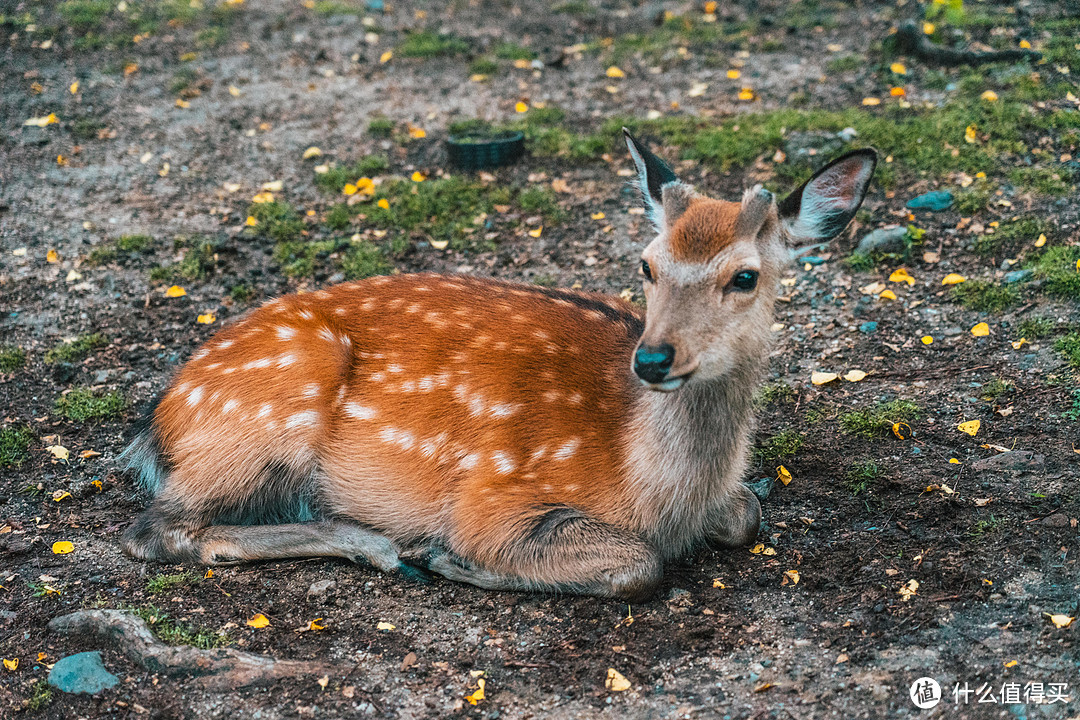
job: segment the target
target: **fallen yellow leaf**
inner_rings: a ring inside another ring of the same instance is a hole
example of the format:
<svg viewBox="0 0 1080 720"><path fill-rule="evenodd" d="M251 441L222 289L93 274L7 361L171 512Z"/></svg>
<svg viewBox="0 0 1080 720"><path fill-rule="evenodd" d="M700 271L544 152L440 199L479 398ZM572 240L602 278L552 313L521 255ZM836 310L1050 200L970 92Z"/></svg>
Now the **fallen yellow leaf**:
<svg viewBox="0 0 1080 720"><path fill-rule="evenodd" d="M944 285L952 285L962 283L968 279L964 276L956 273L950 273L943 278L941 284Z"/></svg>
<svg viewBox="0 0 1080 720"><path fill-rule="evenodd" d="M58 252L54 249L48 249L46 257L46 261L51 264L55 264L59 262L59 257Z"/></svg>
<svg viewBox="0 0 1080 720"><path fill-rule="evenodd" d="M279 180L265 182L261 187L262 190L268 192L280 192L283 188L283 181Z"/></svg>
<svg viewBox="0 0 1080 720"><path fill-rule="evenodd" d="M755 93L751 88L747 87L743 87L739 92L737 96L739 100L748 101L752 101L755 97Z"/></svg>
<svg viewBox="0 0 1080 720"><path fill-rule="evenodd" d="M736 69L731 69L726 72L727 78L734 80L741 78L741 72Z"/></svg>
<svg viewBox="0 0 1080 720"><path fill-rule="evenodd" d="M421 128L409 125L408 129L408 133L410 138L417 139L421 139L426 138L426 130Z"/></svg>
<svg viewBox="0 0 1080 720"><path fill-rule="evenodd" d="M893 73L902 75L906 74L906 68L901 62L895 62L890 65L890 69Z"/></svg>
<svg viewBox="0 0 1080 720"><path fill-rule="evenodd" d="M379 208L385 209L389 209L390 205L388 199L384 198L380 198L376 203Z"/></svg>
<svg viewBox="0 0 1080 720"><path fill-rule="evenodd" d="M620 692L630 689L631 683L619 672L613 668L608 668L605 682L605 686L609 691Z"/></svg>
<svg viewBox="0 0 1080 720"><path fill-rule="evenodd" d="M843 376L843 379L850 382L860 382L867 377L867 373L861 370L853 369Z"/></svg>
<svg viewBox="0 0 1080 720"><path fill-rule="evenodd" d="M45 127L49 125L57 123L58 119L54 112L47 115L39 117L32 117L24 122L24 126L28 126Z"/></svg>
<svg viewBox="0 0 1080 720"><path fill-rule="evenodd" d="M971 328L970 332L973 336L980 337L984 337L990 335L990 330L988 324L984 322L980 322Z"/></svg>
<svg viewBox="0 0 1080 720"><path fill-rule="evenodd" d="M934 341L934 337L930 335L926 335L921 337L921 342L925 345L931 345Z"/></svg>
<svg viewBox="0 0 1080 720"><path fill-rule="evenodd" d="M60 502L66 499L71 497L70 492L63 490L56 490L52 495L52 499L56 502Z"/></svg>
<svg viewBox="0 0 1080 720"><path fill-rule="evenodd" d="M1031 49L1032 47L1031 43L1027 39L1022 39L1019 43L1019 47L1023 49Z"/></svg>
<svg viewBox="0 0 1080 720"><path fill-rule="evenodd" d="M1057 628L1061 629L1069 627L1074 622L1075 618L1064 614L1047 614L1050 620Z"/></svg>
<svg viewBox="0 0 1080 720"><path fill-rule="evenodd" d="M936 29L935 24L930 22L923 22L923 30L924 34L929 35L933 35Z"/></svg>
<svg viewBox="0 0 1080 720"><path fill-rule="evenodd" d="M889 289L885 289L877 296L881 299L890 300L896 300L897 298L895 292Z"/></svg>
<svg viewBox="0 0 1080 720"><path fill-rule="evenodd" d="M598 212L591 214L591 219L596 220L600 220L605 219L606 215L602 212Z"/></svg>
<svg viewBox="0 0 1080 720"><path fill-rule="evenodd" d="M164 293L167 297L173 298L185 296L187 291L181 286L173 285L166 289Z"/></svg>
<svg viewBox="0 0 1080 720"><path fill-rule="evenodd" d="M319 630L326 629L324 625L319 624L319 620L320 621L324 619L320 617L313 620L309 622L308 627L309 630L317 631Z"/></svg>
<svg viewBox="0 0 1080 720"><path fill-rule="evenodd" d="M1035 247L1040 248L1044 246L1047 242L1047 238L1045 234L1040 234L1034 244Z"/></svg>
<svg viewBox="0 0 1080 720"><path fill-rule="evenodd" d="M61 445L53 445L46 447L46 450L52 454L55 459L62 460L68 460L70 454L68 449Z"/></svg>
<svg viewBox="0 0 1080 720"><path fill-rule="evenodd" d="M818 386L826 384L835 380L839 377L837 373L816 371L812 373L811 381L813 385L817 385Z"/></svg>
<svg viewBox="0 0 1080 720"><path fill-rule="evenodd" d="M784 466L782 465L777 467L777 479L781 481L785 486L789 485L793 478L789 470Z"/></svg>
<svg viewBox="0 0 1080 720"><path fill-rule="evenodd" d="M301 158L305 160L313 158L321 157L322 153L321 149L316 146L309 146L304 152Z"/></svg>
<svg viewBox="0 0 1080 720"><path fill-rule="evenodd" d="M185 109L190 108L190 102L181 98L177 98L175 104L178 108Z"/></svg>
<svg viewBox="0 0 1080 720"><path fill-rule="evenodd" d="M422 182L427 179L425 175L419 171L415 171L411 176L411 180L415 182Z"/></svg>
<svg viewBox="0 0 1080 720"><path fill-rule="evenodd" d="M246 625L259 629L264 628L270 625L270 622L266 616L262 613L258 613L246 621Z"/></svg>
<svg viewBox="0 0 1080 720"><path fill-rule="evenodd" d="M476 691L465 697L465 700L472 705L477 705L479 701L485 699L485 691L486 681L482 678L477 680L478 687Z"/></svg>
<svg viewBox="0 0 1080 720"><path fill-rule="evenodd" d="M68 541L57 541L52 546L52 552L55 554L67 554L73 552L74 546L72 542Z"/></svg>
<svg viewBox="0 0 1080 720"><path fill-rule="evenodd" d="M358 189L356 185L352 183L346 183L344 186L342 191L344 195L349 196L356 194Z"/></svg>
<svg viewBox="0 0 1080 720"><path fill-rule="evenodd" d="M713 582L713 587L715 588L722 589L726 589L726 585L724 585L720 579L714 579Z"/></svg>
<svg viewBox="0 0 1080 720"><path fill-rule="evenodd" d="M1022 346L1028 342L1026 338L1022 338L1017 341L1010 342L1014 350L1019 350Z"/></svg>
<svg viewBox="0 0 1080 720"><path fill-rule="evenodd" d="M890 88L890 96L895 97L902 97L906 96L906 92L904 88L899 86L895 86Z"/></svg>
<svg viewBox="0 0 1080 720"><path fill-rule="evenodd" d="M991 90L987 90L980 95L981 99L991 102L998 100L998 96L995 92Z"/></svg>
<svg viewBox="0 0 1080 720"><path fill-rule="evenodd" d="M625 72L617 66L611 66L607 68L605 73L607 77L612 78L625 78Z"/></svg>
<svg viewBox="0 0 1080 720"><path fill-rule="evenodd" d="M977 126L973 124L966 126L965 131L964 138L966 143L972 144L976 142L977 134Z"/></svg>
<svg viewBox="0 0 1080 720"><path fill-rule="evenodd" d="M765 548L764 544L758 543L749 550L750 554L761 554Z"/></svg>
<svg viewBox="0 0 1080 720"><path fill-rule="evenodd" d="M898 268L887 278L892 282L904 282L911 286L915 284L915 278L911 276L905 268Z"/></svg>
<svg viewBox="0 0 1080 720"><path fill-rule="evenodd" d="M535 238L539 238L543 231L543 225L532 230L528 231L529 236Z"/></svg>
<svg viewBox="0 0 1080 720"><path fill-rule="evenodd" d="M76 80L70 84L69 89L70 94L77 94L79 87L79 81Z"/></svg>
<svg viewBox="0 0 1080 720"><path fill-rule="evenodd" d="M258 225L258 219L253 216L249 215L245 220L245 224L250 227L254 227Z"/></svg>
<svg viewBox="0 0 1080 720"><path fill-rule="evenodd" d="M920 584L916 579L911 579L903 586L898 591L904 601L908 601L917 594Z"/></svg>
<svg viewBox="0 0 1080 720"><path fill-rule="evenodd" d="M788 570L784 572L785 577L790 580L792 585L797 585L801 578L800 573L796 570Z"/></svg>
<svg viewBox="0 0 1080 720"><path fill-rule="evenodd" d="M437 250L443 250L447 248L449 241L447 240L431 240L430 243L433 248Z"/></svg>
<svg viewBox="0 0 1080 720"><path fill-rule="evenodd" d="M393 56L393 51L387 50L381 54L379 60L380 64L384 64L391 60Z"/></svg>
<svg viewBox="0 0 1080 720"><path fill-rule="evenodd" d="M875 97L864 97L862 100L862 105L867 106L875 106L880 104L880 99Z"/></svg>
<svg viewBox="0 0 1080 720"><path fill-rule="evenodd" d="M216 314L212 313L201 314L197 316L197 323L202 324L213 324L216 320Z"/></svg>
<svg viewBox="0 0 1080 720"><path fill-rule="evenodd" d="M903 440L910 434L911 430L909 425L904 422L895 422L892 426L892 433L898 438ZM906 429L908 435L903 434Z"/></svg>
<svg viewBox="0 0 1080 720"><path fill-rule="evenodd" d="M395 625L384 621L380 621L376 626L378 630L383 631L391 631L396 629Z"/></svg>
<svg viewBox="0 0 1080 720"><path fill-rule="evenodd" d="M274 202L274 197L273 193L266 191L258 193L252 197L252 202L256 204L262 204Z"/></svg>
<svg viewBox="0 0 1080 720"><path fill-rule="evenodd" d="M10 659L4 658L2 662L6 670L10 672L14 672L18 668L19 662L19 658Z"/></svg>
<svg viewBox="0 0 1080 720"><path fill-rule="evenodd" d="M974 437L978 432L981 426L981 421L977 419L975 420L965 421L958 424L957 429L964 433Z"/></svg>

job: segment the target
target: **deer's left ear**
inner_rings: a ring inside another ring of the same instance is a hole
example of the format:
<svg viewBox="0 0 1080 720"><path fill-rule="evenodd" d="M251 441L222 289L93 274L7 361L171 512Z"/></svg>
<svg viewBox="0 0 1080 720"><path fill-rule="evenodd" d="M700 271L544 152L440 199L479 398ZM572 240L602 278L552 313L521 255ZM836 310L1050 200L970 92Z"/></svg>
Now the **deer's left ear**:
<svg viewBox="0 0 1080 720"><path fill-rule="evenodd" d="M793 243L810 242L822 242L832 239L848 225L863 201L877 161L877 153L871 149L859 149L843 155L816 172L813 176L779 203L778 210Z"/></svg>
<svg viewBox="0 0 1080 720"><path fill-rule="evenodd" d="M669 166L662 160L651 152L624 127L623 132L630 153L638 172L638 183L650 218L657 230L662 231L673 223L685 211L694 193L692 186L680 182Z"/></svg>

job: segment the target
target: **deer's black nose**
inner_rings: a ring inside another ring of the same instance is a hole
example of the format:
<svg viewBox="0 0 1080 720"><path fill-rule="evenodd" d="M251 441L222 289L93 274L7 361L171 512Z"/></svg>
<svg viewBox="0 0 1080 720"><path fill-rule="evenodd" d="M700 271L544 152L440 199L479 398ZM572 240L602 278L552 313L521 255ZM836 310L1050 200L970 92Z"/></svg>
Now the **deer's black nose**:
<svg viewBox="0 0 1080 720"><path fill-rule="evenodd" d="M674 361L676 351L672 345L664 343L657 346L640 345L636 351L634 358L634 370L638 377L646 382L656 384L664 380Z"/></svg>

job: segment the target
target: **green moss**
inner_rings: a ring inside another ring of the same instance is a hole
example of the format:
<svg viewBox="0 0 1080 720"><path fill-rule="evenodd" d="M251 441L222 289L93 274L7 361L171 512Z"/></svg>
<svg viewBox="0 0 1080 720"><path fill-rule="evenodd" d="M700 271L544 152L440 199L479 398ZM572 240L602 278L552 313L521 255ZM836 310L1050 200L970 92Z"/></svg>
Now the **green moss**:
<svg viewBox="0 0 1080 720"><path fill-rule="evenodd" d="M151 270L150 277L152 281L166 281L173 282L183 280L191 281L206 279L215 272L217 264L217 254L222 247L222 241L199 235L188 237L177 237L174 241L174 247L184 251L182 260L177 263L156 267Z"/></svg>
<svg viewBox="0 0 1080 720"><path fill-rule="evenodd" d="M141 253L146 251L153 244L154 240L152 236L140 234L128 234L119 236L116 242L117 249L124 252L135 253Z"/></svg>
<svg viewBox="0 0 1080 720"><path fill-rule="evenodd" d="M26 353L22 348L18 347L0 346L0 373L8 373L16 371L24 367L26 363Z"/></svg>
<svg viewBox="0 0 1080 720"><path fill-rule="evenodd" d="M174 574L164 574L160 573L146 581L146 590L152 594L158 594L168 592L180 587L195 585L201 582L202 577L193 571L185 571L185 572Z"/></svg>
<svg viewBox="0 0 1080 720"><path fill-rule="evenodd" d="M81 336L69 342L64 342L47 351L44 358L46 363L65 362L75 362L81 360L87 356L94 350L106 345L108 341L102 333L94 333Z"/></svg>
<svg viewBox="0 0 1080 720"><path fill-rule="evenodd" d="M1016 168L1008 171L1008 179L1022 189L1031 191L1038 194L1056 197L1068 195L1075 190L1075 186L1061 171L1045 167L1036 166L1024 168Z"/></svg>
<svg viewBox="0 0 1080 720"><path fill-rule="evenodd" d="M334 252L343 249L349 241L342 239L331 240L312 241L294 240L278 242L275 246L273 252L273 259L280 267L282 272L289 277L310 277L315 274L316 265L322 265Z"/></svg>
<svg viewBox="0 0 1080 720"><path fill-rule="evenodd" d="M758 391L755 397L755 405L762 407L775 403L787 403L793 401L795 397L795 392L791 386L782 380L762 386Z"/></svg>
<svg viewBox="0 0 1080 720"><path fill-rule="evenodd" d="M1055 246L1049 248L1034 260L1033 267L1036 277L1043 280L1043 288L1048 295L1068 300L1080 301L1080 268L1077 264L1080 260L1080 246Z"/></svg>
<svg viewBox="0 0 1080 720"><path fill-rule="evenodd" d="M26 709L31 712L36 712L46 709L51 703L54 696L53 690L46 679L42 678L33 683L30 689L30 695L26 702Z"/></svg>
<svg viewBox="0 0 1080 720"><path fill-rule="evenodd" d="M364 15L365 13L362 3L355 3L343 2L339 0L317 0L312 8L315 13L323 16L346 15Z"/></svg>
<svg viewBox="0 0 1080 720"><path fill-rule="evenodd" d="M413 58L430 58L451 56L466 53L469 49L468 43L461 39L448 34L438 34L425 31L419 31L407 35L405 39L397 49L397 53L400 57Z"/></svg>
<svg viewBox="0 0 1080 720"><path fill-rule="evenodd" d="M374 137L388 138L392 135L395 125L390 119L382 117L375 117L370 120L367 131Z"/></svg>
<svg viewBox="0 0 1080 720"><path fill-rule="evenodd" d="M555 193L550 188L535 186L521 190L516 201L519 206L528 213L540 213L549 224L559 223L566 218L566 213L559 204Z"/></svg>
<svg viewBox="0 0 1080 720"><path fill-rule="evenodd" d="M71 135L77 140L84 142L96 139L98 137L98 133L106 127L105 123L97 117L81 117L74 120L71 125Z"/></svg>
<svg viewBox="0 0 1080 720"><path fill-rule="evenodd" d="M981 312L1000 312L1013 306L1020 301L1020 293L1015 287L1006 285L997 285L989 281L977 280L969 280L963 283L953 286L951 294L952 299L969 309Z"/></svg>
<svg viewBox="0 0 1080 720"><path fill-rule="evenodd" d="M981 182L955 193L955 209L962 215L969 216L981 211L985 208L993 195L993 190L989 183ZM980 240L986 236L980 236Z"/></svg>
<svg viewBox="0 0 1080 720"><path fill-rule="evenodd" d="M0 466L10 466L19 467L29 456L29 449L37 437L27 425L5 427L0 432Z"/></svg>
<svg viewBox="0 0 1080 720"><path fill-rule="evenodd" d="M1069 366L1076 370L1080 370L1080 332L1072 332L1057 339L1053 347L1062 355Z"/></svg>
<svg viewBox="0 0 1080 720"><path fill-rule="evenodd" d="M992 401L997 399L1015 390L1015 383L1010 380L998 378L994 378L983 385L979 394L982 399Z"/></svg>
<svg viewBox="0 0 1080 720"><path fill-rule="evenodd" d="M137 234L133 235L122 235L115 242L99 246L93 249L87 257L87 263L96 266L104 265L118 260L125 261L136 258L147 251L152 245L154 240L151 236Z"/></svg>
<svg viewBox="0 0 1080 720"><path fill-rule="evenodd" d="M253 203L248 210L248 214L256 219L257 223L251 230L258 235L269 238L277 242L286 242L298 240L304 231L304 224L298 213L289 203L282 201L275 201L267 203Z"/></svg>
<svg viewBox="0 0 1080 720"><path fill-rule="evenodd" d="M975 250L982 255L992 255L1004 253L1011 255L1023 247L1031 246L1041 234L1054 235L1051 223L1043 219L1030 216L1025 216L1011 219L1000 224L995 233L979 236L976 240Z"/></svg>
<svg viewBox="0 0 1080 720"><path fill-rule="evenodd" d="M894 424L902 422L909 422L919 417L921 410L916 402L908 400L897 399L892 401L879 403L868 409L854 411L843 414L839 418L842 431L847 434L870 439L881 437L890 433Z"/></svg>
<svg viewBox="0 0 1080 720"><path fill-rule="evenodd" d="M338 232L344 230L350 226L353 215L352 209L345 203L339 203L331 207L327 213L324 221L327 227Z"/></svg>
<svg viewBox="0 0 1080 720"><path fill-rule="evenodd" d="M826 67L829 73L841 73L860 69L866 65L866 57L854 54L849 54L834 58L827 63Z"/></svg>
<svg viewBox="0 0 1080 720"><path fill-rule="evenodd" d="M854 496L867 491L874 482L883 476L883 471L875 461L871 460L857 461L849 468L845 475L845 479L848 487Z"/></svg>
<svg viewBox="0 0 1080 720"><path fill-rule="evenodd" d="M536 56L536 52L512 42L503 42L498 44L493 48L493 52L497 58L508 60L533 60Z"/></svg>
<svg viewBox="0 0 1080 720"><path fill-rule="evenodd" d="M545 274L538 274L531 279L532 284L543 287L555 287L557 283L556 279L553 275L544 273Z"/></svg>
<svg viewBox="0 0 1080 720"><path fill-rule="evenodd" d="M387 274L393 270L393 265L389 262L380 248L367 241L353 243L345 250L341 262L342 269L347 279L356 280L372 276Z"/></svg>
<svg viewBox="0 0 1080 720"><path fill-rule="evenodd" d="M316 185L326 191L340 194L347 183L355 183L360 177L369 177L384 173L389 169L389 161L385 155L376 154L364 157L353 165L332 167L325 173L317 174L315 180Z"/></svg>
<svg viewBox="0 0 1080 720"><path fill-rule="evenodd" d="M152 605L122 608L133 613L145 621L154 635L163 642L170 645L188 645L203 649L209 649L227 646L231 643L231 638L227 634L215 632L205 629L196 629L189 625L172 619L168 613Z"/></svg>
<svg viewBox="0 0 1080 720"><path fill-rule="evenodd" d="M54 408L57 414L77 422L100 419L112 419L120 417L127 405L127 401L121 393L117 392L98 393L89 388L77 388L57 399Z"/></svg>
<svg viewBox="0 0 1080 720"><path fill-rule="evenodd" d="M238 303L246 303L253 299L257 293L256 288L246 283L240 283L231 287L229 293L231 299Z"/></svg>
<svg viewBox="0 0 1080 720"><path fill-rule="evenodd" d="M755 460L760 463L769 462L784 458L789 458L794 456L802 446L804 439L802 435L796 431L790 429L786 429L768 438L754 449Z"/></svg>
<svg viewBox="0 0 1080 720"><path fill-rule="evenodd" d="M470 74L491 75L499 71L499 65L493 60L486 56L482 56L473 60L470 64Z"/></svg>
<svg viewBox="0 0 1080 720"><path fill-rule="evenodd" d="M1004 518L997 517L992 514L988 518L980 519L973 524L966 534L970 537L976 538L995 533L1002 529L1005 523Z"/></svg>
<svg viewBox="0 0 1080 720"><path fill-rule="evenodd" d="M71 26L73 30L83 32L94 29L102 25L113 9L113 3L108 0L68 0L59 4L57 9L64 22Z"/></svg>
<svg viewBox="0 0 1080 720"><path fill-rule="evenodd" d="M1027 318L1018 324L1018 331L1021 337L1033 340L1049 336L1054 333L1057 327L1057 323L1053 318L1045 317Z"/></svg>

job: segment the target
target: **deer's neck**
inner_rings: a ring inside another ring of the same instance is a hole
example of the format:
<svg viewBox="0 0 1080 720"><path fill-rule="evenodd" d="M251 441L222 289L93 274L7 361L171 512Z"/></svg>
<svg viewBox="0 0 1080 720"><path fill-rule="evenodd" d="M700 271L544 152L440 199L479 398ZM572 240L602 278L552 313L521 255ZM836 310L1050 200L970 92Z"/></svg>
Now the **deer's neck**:
<svg viewBox="0 0 1080 720"><path fill-rule="evenodd" d="M754 424L752 398L761 377L756 364L747 364L719 380L689 384L674 393L642 392L637 401L628 439L627 461L628 487L633 516L630 523L656 544L662 555L671 559L686 552L703 537L726 496L742 478Z"/></svg>

